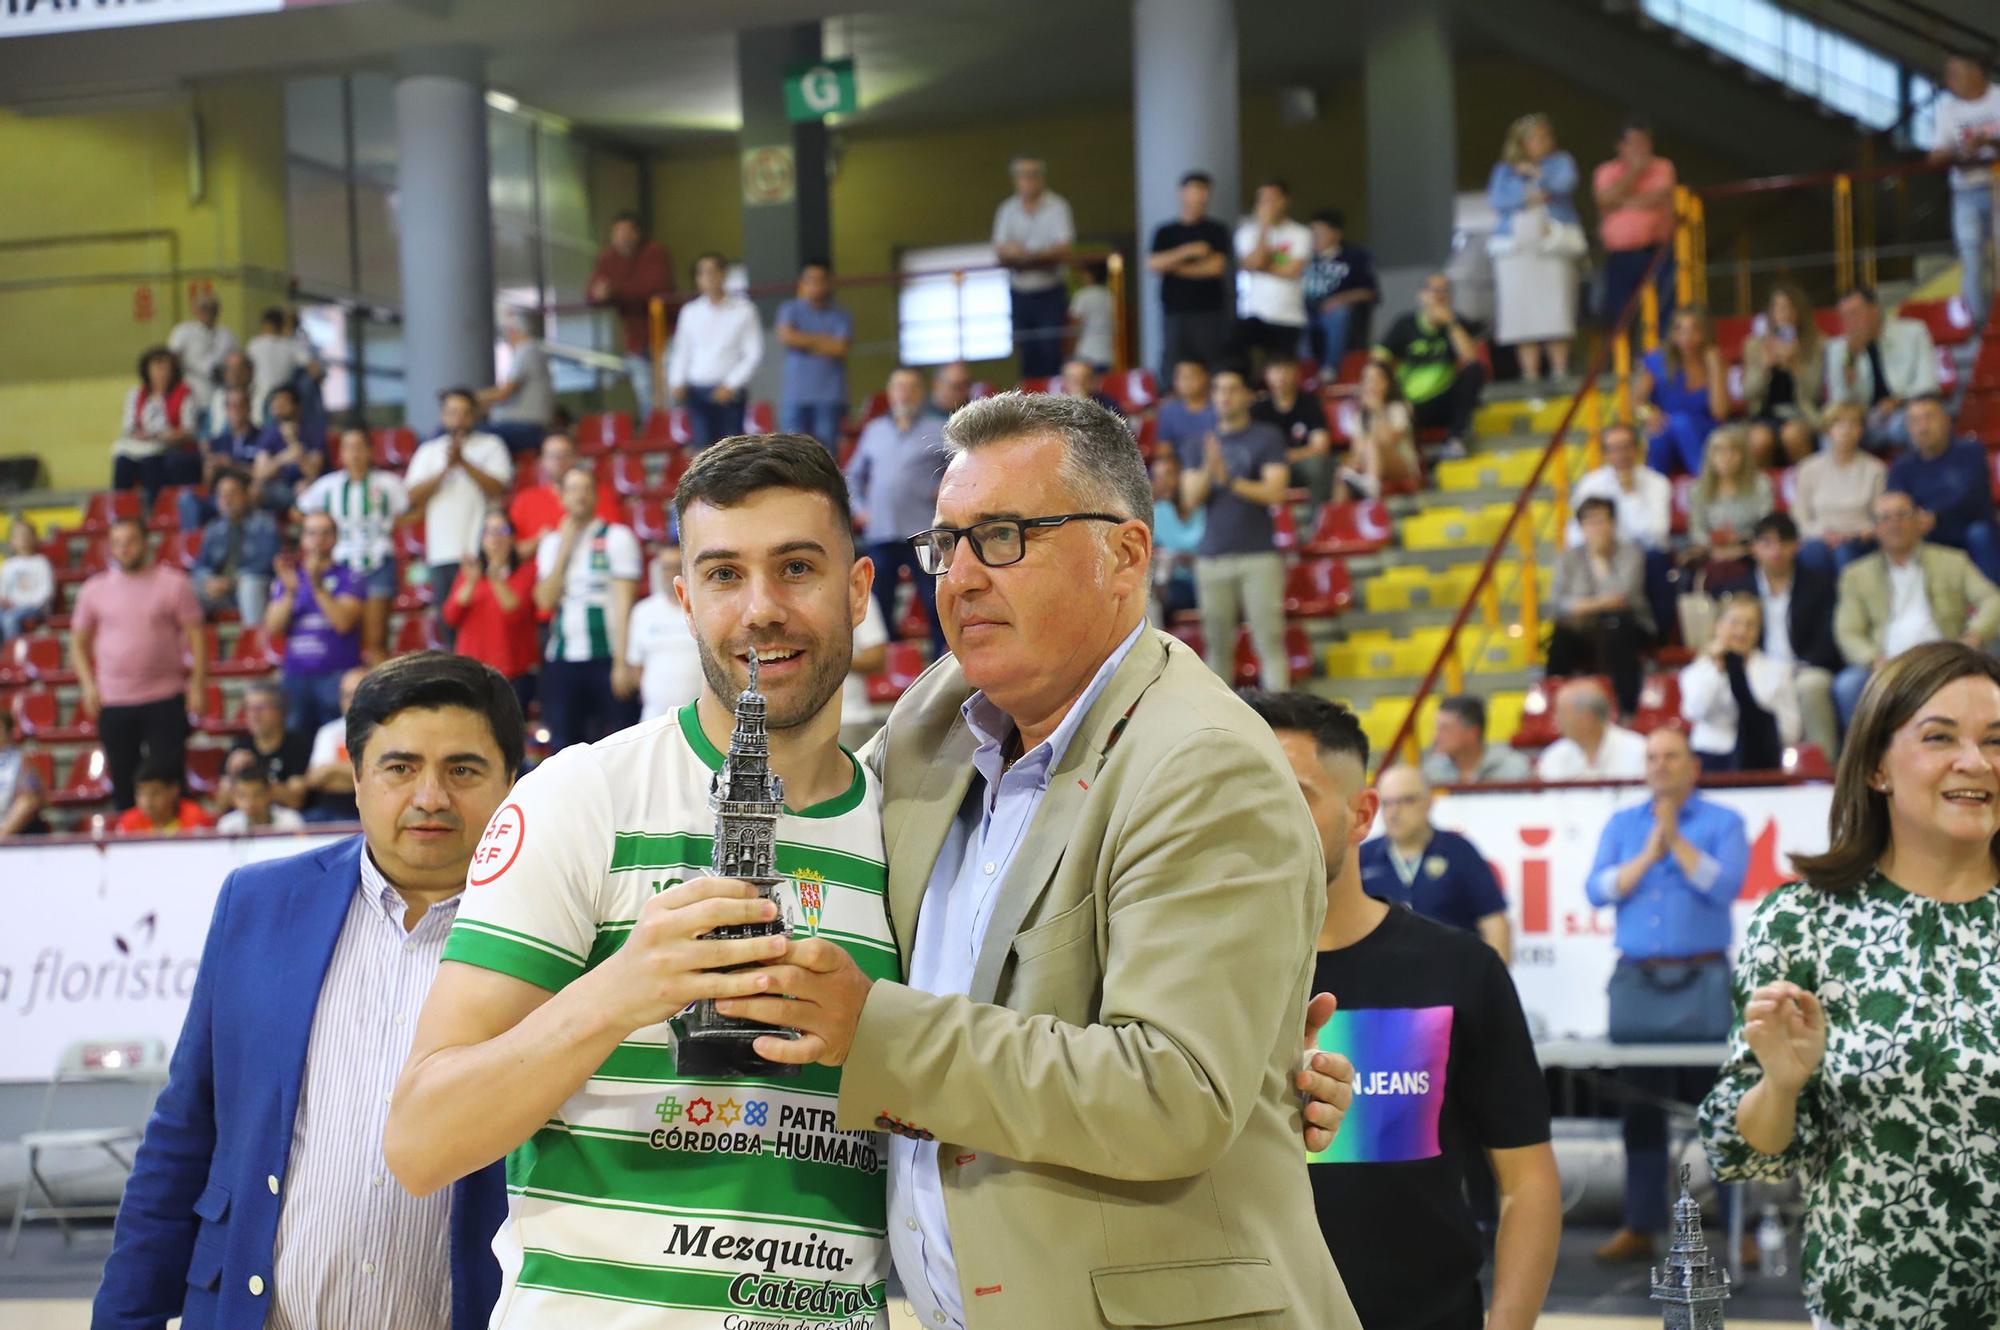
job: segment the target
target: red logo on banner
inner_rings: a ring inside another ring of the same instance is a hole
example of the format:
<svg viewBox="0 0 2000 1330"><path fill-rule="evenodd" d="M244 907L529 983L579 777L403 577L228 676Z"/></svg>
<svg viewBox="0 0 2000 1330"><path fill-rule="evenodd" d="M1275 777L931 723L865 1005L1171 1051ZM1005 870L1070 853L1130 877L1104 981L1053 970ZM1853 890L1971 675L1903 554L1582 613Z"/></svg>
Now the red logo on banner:
<svg viewBox="0 0 2000 1330"><path fill-rule="evenodd" d="M525 817L517 804L508 803L497 812L483 834L471 857L468 880L471 885L485 885L502 876L517 858L525 836Z"/></svg>
<svg viewBox="0 0 2000 1330"><path fill-rule="evenodd" d="M1757 901L1795 877L1788 856L1781 862L1778 852L1778 826L1775 818L1770 818L1752 845L1744 884L1738 899L1750 902Z"/></svg>
<svg viewBox="0 0 2000 1330"><path fill-rule="evenodd" d="M145 323L153 321L155 310L153 293L149 285L135 286L133 298L133 315L135 322Z"/></svg>

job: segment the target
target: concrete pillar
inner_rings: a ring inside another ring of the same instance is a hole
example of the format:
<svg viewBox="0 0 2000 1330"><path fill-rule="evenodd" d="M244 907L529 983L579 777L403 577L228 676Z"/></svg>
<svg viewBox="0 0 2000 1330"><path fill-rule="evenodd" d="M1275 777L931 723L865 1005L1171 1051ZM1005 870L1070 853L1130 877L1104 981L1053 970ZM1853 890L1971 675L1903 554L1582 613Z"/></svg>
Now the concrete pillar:
<svg viewBox="0 0 2000 1330"><path fill-rule="evenodd" d="M1396 0L1395 4L1370 5L1366 22L1364 92L1369 229L1366 240L1375 257L1384 292L1381 319L1410 307L1413 288L1421 273L1445 266L1450 254L1457 172L1455 85L1447 0Z"/></svg>
<svg viewBox="0 0 2000 1330"><path fill-rule="evenodd" d="M398 155L397 214L403 306L406 420L423 435L438 422L437 395L447 387L490 385L493 373L494 301L487 128L483 54L466 46L407 51L399 60L395 99Z"/></svg>
<svg viewBox="0 0 2000 1330"><path fill-rule="evenodd" d="M823 121L790 122L785 108L784 79L789 70L811 66L823 57L821 24L817 21L781 27L747 30L738 34L738 74L743 126L739 144L746 164L754 153L772 150L790 154L793 185L790 199L754 203L746 191L743 213L743 258L752 287L790 286L802 261L809 257L831 258L827 165L828 134ZM785 296L758 299L768 318Z"/></svg>
<svg viewBox="0 0 2000 1330"><path fill-rule="evenodd" d="M1178 180L1187 170L1205 169L1214 180L1210 214L1231 228L1245 209L1239 163L1239 80L1236 18L1233 0L1132 0L1137 258L1133 277L1141 292L1137 366L1157 366L1162 349L1158 278L1144 271L1144 258L1155 228L1176 218Z"/></svg>

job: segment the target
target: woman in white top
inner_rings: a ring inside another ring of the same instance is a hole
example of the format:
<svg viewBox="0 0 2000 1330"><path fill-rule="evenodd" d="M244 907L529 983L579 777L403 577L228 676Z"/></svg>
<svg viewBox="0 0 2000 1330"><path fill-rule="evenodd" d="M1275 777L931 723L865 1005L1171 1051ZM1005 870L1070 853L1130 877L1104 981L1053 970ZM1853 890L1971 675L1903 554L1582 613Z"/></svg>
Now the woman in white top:
<svg viewBox="0 0 2000 1330"><path fill-rule="evenodd" d="M1753 594L1732 596L1725 601L1706 652L1680 672L1681 715L1691 725L1690 742L1705 771L1764 771L1781 769L1784 748L1797 742L1802 724L1791 667L1762 653L1763 614L1760 601Z"/></svg>
<svg viewBox="0 0 2000 1330"><path fill-rule="evenodd" d="M1088 362L1102 374L1110 371L1115 355L1115 305L1107 284L1108 270L1104 260L1095 260L1083 265L1084 284L1072 295L1069 305L1069 317L1074 338L1073 355Z"/></svg>
<svg viewBox="0 0 2000 1330"><path fill-rule="evenodd" d="M1506 135L1502 156L1489 177L1488 198L1499 220L1489 245L1495 275L1497 316L1496 342L1516 347L1524 383L1541 380L1544 350L1554 378L1568 377L1570 343L1574 337L1578 261L1588 249L1573 198L1580 177L1571 155L1558 149L1549 118L1536 112L1516 119Z"/></svg>
<svg viewBox="0 0 2000 1330"><path fill-rule="evenodd" d="M1874 548L1872 504L1885 488L1887 467L1881 460L1860 450L1866 427L1864 407L1852 403L1833 406L1826 414L1827 448L1798 464L1791 510L1804 540L1798 555L1799 563L1833 575Z"/></svg>
<svg viewBox="0 0 2000 1330"><path fill-rule="evenodd" d="M25 515L16 515L10 533L10 553L0 564L0 643L19 636L45 617L53 599L55 584L53 568L46 556L40 553L38 533Z"/></svg>
<svg viewBox="0 0 2000 1330"><path fill-rule="evenodd" d="M1342 430L1352 443L1349 457L1338 473L1336 501L1345 502L1355 498L1376 499L1386 491L1414 488L1420 477L1420 464L1415 446L1413 414L1388 366L1372 359L1364 368L1354 398L1341 409Z"/></svg>

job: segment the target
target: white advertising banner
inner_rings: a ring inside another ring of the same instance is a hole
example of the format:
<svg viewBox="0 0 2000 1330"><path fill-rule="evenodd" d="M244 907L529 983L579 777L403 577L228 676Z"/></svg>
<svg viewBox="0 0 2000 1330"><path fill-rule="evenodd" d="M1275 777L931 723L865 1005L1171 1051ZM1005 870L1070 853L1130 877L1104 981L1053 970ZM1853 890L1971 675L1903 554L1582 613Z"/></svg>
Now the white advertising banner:
<svg viewBox="0 0 2000 1330"><path fill-rule="evenodd" d="M1602 829L1613 813L1646 798L1643 788L1627 787L1517 793L1451 794L1436 801L1433 822L1469 838L1494 867L1507 900L1514 941L1513 974L1535 1039L1604 1038L1609 1024L1605 988L1615 963L1614 911L1593 907L1584 890ZM1794 877L1786 856L1824 850L1831 785L1815 784L1786 787L1703 789L1700 796L1735 810L1743 817L1751 847L1749 870L1735 910L1737 939L1758 900Z"/></svg>
<svg viewBox="0 0 2000 1330"><path fill-rule="evenodd" d="M0 38L37 36L69 32L102 30L168 22L229 17L279 11L287 7L287 0L0 0Z"/></svg>
<svg viewBox="0 0 2000 1330"><path fill-rule="evenodd" d="M10 846L0 849L0 897L8 905L8 926L0 932L0 1081L41 1081L51 1076L64 1046L79 1040L160 1037L171 1049L183 1021L216 897L227 873L245 863L297 853L339 839L325 835Z"/></svg>

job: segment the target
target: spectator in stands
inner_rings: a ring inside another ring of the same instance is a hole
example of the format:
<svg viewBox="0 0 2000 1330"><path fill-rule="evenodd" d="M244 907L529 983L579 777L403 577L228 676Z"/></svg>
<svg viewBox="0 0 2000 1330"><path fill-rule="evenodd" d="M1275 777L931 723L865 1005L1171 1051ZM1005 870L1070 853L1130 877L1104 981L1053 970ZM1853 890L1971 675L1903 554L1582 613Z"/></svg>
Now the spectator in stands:
<svg viewBox="0 0 2000 1330"><path fill-rule="evenodd" d="M1276 357L1296 356L1307 322L1303 285L1304 270L1314 248L1311 230L1289 217L1290 190L1282 179L1269 179L1257 187L1253 214L1238 225L1234 235L1234 250L1240 272L1238 291L1239 336L1247 352L1260 363Z"/></svg>
<svg viewBox="0 0 2000 1330"><path fill-rule="evenodd" d="M480 546L482 524L489 505L505 495L514 470L506 444L493 435L474 431L477 414L476 400L468 388L447 389L440 397L442 434L418 446L403 474L411 511L423 513L425 549L434 609L439 612L456 579L460 563L474 556ZM440 628L440 637L448 647L453 636L448 625Z"/></svg>
<svg viewBox="0 0 2000 1330"><path fill-rule="evenodd" d="M249 472L260 456L259 442L263 431L253 418L249 390L229 385L217 390L222 405L221 420L209 436L203 458L202 484L212 486L216 472L233 467ZM194 496L184 493L182 497L182 513L188 513L186 505ZM183 521L184 529L200 524Z"/></svg>
<svg viewBox="0 0 2000 1330"><path fill-rule="evenodd" d="M522 559L532 561L542 536L560 526L563 514L561 487L562 478L577 460L574 442L566 432L551 432L542 441L538 461L538 483L517 490L507 508ZM626 523L625 511L615 492L608 486L600 486L597 511L600 518L610 523Z"/></svg>
<svg viewBox="0 0 2000 1330"><path fill-rule="evenodd" d="M1909 494L1933 519L1927 540L1964 551L1989 580L2000 581L2000 533L1996 533L1990 461L1984 448L1972 439L1953 440L1951 418L1942 400L1934 393L1915 397L1905 407L1910 448L1889 464L1885 488Z"/></svg>
<svg viewBox="0 0 2000 1330"><path fill-rule="evenodd" d="M1996 89L1979 60L1957 52L1946 58L1943 73L1944 91L1935 104L1935 125L1931 161L1951 163L1952 217L1954 239L1962 269L1962 292L1973 328L1984 328L1990 306L1993 248L2000 243L2000 210L1995 207L1993 167L2000 161L2000 89Z"/></svg>
<svg viewBox="0 0 2000 1330"><path fill-rule="evenodd" d="M17 743L16 723L11 709L0 706L0 838L44 832L47 828L40 815L48 803L48 791L34 766L26 761L27 753Z"/></svg>
<svg viewBox="0 0 2000 1330"><path fill-rule="evenodd" d="M1620 781L1644 779L1646 764L1646 737L1614 723L1612 697L1597 679L1581 678L1566 681L1555 694L1554 715L1560 738L1543 750L1535 764L1536 779L1543 781Z"/></svg>
<svg viewBox="0 0 2000 1330"><path fill-rule="evenodd" d="M1339 499L1344 502L1353 498L1376 499L1389 492L1416 488L1421 476L1421 464L1415 441L1415 417L1387 363L1373 360L1363 367L1355 396L1342 404L1344 431L1351 443L1347 459L1338 471Z"/></svg>
<svg viewBox="0 0 2000 1330"><path fill-rule="evenodd" d="M1086 362L1099 374L1110 371L1115 357L1116 307L1108 284L1108 267L1104 260L1091 260L1080 265L1081 284L1071 296L1068 309L1069 329L1073 338L1072 357Z"/></svg>
<svg viewBox="0 0 2000 1330"><path fill-rule="evenodd" d="M1859 404L1841 403L1826 411L1827 447L1798 463L1795 474L1795 492L1790 509L1805 540L1800 553L1800 562L1833 576L1873 548L1872 503L1886 488L1887 466L1860 448L1865 432L1865 411Z"/></svg>
<svg viewBox="0 0 2000 1330"><path fill-rule="evenodd" d="M1332 438L1324 409L1317 395L1301 391L1299 362L1288 356L1274 356L1267 361L1265 372L1265 391L1252 406L1252 419L1275 426L1285 438L1291 485L1307 489L1315 505L1326 503L1331 496L1333 483Z"/></svg>
<svg viewBox="0 0 2000 1330"><path fill-rule="evenodd" d="M687 405L692 433L691 447L698 450L721 438L743 433L746 403L743 395L763 356L763 340L756 307L748 300L725 291L727 261L721 254L712 252L698 256L692 272L700 294L681 308L667 362L667 381L675 402Z"/></svg>
<svg viewBox="0 0 2000 1330"><path fill-rule="evenodd" d="M232 350L222 358L214 386L205 403L207 415L205 428L213 432L223 418L226 396L232 389L241 389L250 408L252 424L261 428L260 405L254 395L254 368L247 354L241 350Z"/></svg>
<svg viewBox="0 0 2000 1330"><path fill-rule="evenodd" d="M933 374L930 397L926 409L941 420L947 419L971 400L973 386L969 366L961 360L939 366Z"/></svg>
<svg viewBox="0 0 2000 1330"><path fill-rule="evenodd" d="M1468 785L1481 783L1526 781L1532 778L1526 756L1506 745L1486 742L1487 711L1483 699L1467 694L1444 698L1438 706L1432 750L1422 756L1419 769L1424 779L1434 785Z"/></svg>
<svg viewBox="0 0 2000 1330"><path fill-rule="evenodd" d="M1655 280L1659 317L1663 326L1674 311L1675 269L1671 247L1675 225L1674 198L1677 179L1673 162L1655 154L1651 125L1637 118L1626 120L1613 158L1596 167L1593 177L1593 193L1600 212L1599 236L1606 252L1600 315L1607 328L1613 325L1657 258L1660 264Z"/></svg>
<svg viewBox="0 0 2000 1330"><path fill-rule="evenodd" d="M267 512L251 507L248 477L240 470L228 469L218 472L211 490L218 514L202 531L201 547L192 569L200 605L211 614L234 608L245 626L261 625L268 602L270 583L281 538L275 519Z"/></svg>
<svg viewBox="0 0 2000 1330"><path fill-rule="evenodd" d="M1208 215L1213 181L1207 172L1196 170L1184 173L1179 185L1179 216L1155 229L1146 266L1160 277L1163 345L1162 380L1173 378L1181 361L1194 361L1206 367L1222 363L1234 341L1233 298L1229 288L1232 241L1228 228Z"/></svg>
<svg viewBox="0 0 2000 1330"><path fill-rule="evenodd" d="M1022 378L1050 378L1060 371L1067 302L1062 267L1068 260L1076 237L1070 206L1063 197L1045 188L1046 168L1042 159L1022 155L1009 162L1015 192L996 208L991 239L999 262L1010 271L1012 325Z"/></svg>
<svg viewBox="0 0 2000 1330"><path fill-rule="evenodd" d="M178 359L169 349L156 346L143 351L138 363L138 384L126 394L119 436L112 445L114 489L141 489L144 502L149 508L159 490L167 484L191 484L199 478L200 460L193 446L201 408L183 379Z"/></svg>
<svg viewBox="0 0 2000 1330"><path fill-rule="evenodd" d="M1558 677L1601 671L1611 677L1621 712L1629 715L1637 710L1641 677L1640 653L1657 635L1657 624L1646 588L1646 557L1637 545L1622 537L1616 525L1613 501L1599 495L1581 500L1576 511L1584 543L1565 550L1558 559L1551 590L1555 621L1548 649L1548 674Z"/></svg>
<svg viewBox="0 0 2000 1330"><path fill-rule="evenodd" d="M1262 687L1280 693L1290 686L1290 671L1284 643L1284 563L1276 547L1271 507L1283 502L1289 481L1284 438L1274 426L1252 420L1250 394L1241 371L1228 367L1211 376L1216 425L1195 444L1180 446L1182 505L1187 512L1204 512L1204 530L1194 570L1207 664L1225 681L1233 679L1238 619L1247 623L1258 657Z"/></svg>
<svg viewBox="0 0 2000 1330"><path fill-rule="evenodd" d="M347 823L358 819L353 768L346 742L346 716L352 705L355 693L367 673L367 667L356 667L343 674L340 681L340 716L326 720L313 737L304 781L308 799L303 811L304 821L312 823Z"/></svg>
<svg viewBox="0 0 2000 1330"><path fill-rule="evenodd" d="M1753 528L1750 546L1756 568L1745 578L1711 587L1718 596L1754 596L1762 608L1762 655L1789 668L1798 702L1801 736L1831 758L1837 752L1838 726L1832 691L1833 677L1844 665L1834 634L1836 590L1832 573L1805 564L1800 557L1799 529L1787 513L1768 514Z"/></svg>
<svg viewBox="0 0 2000 1330"><path fill-rule="evenodd" d="M1410 1032L1397 1056L1414 1058L1420 1046L1429 1046L1442 1131L1436 1150L1357 1150L1313 1159L1314 1209L1358 1315L1370 1326L1430 1325L1530 1326L1537 1318L1555 1260L1561 1222L1561 1187L1549 1138L1547 1099L1525 1019L1505 964L1475 938L1389 906L1367 891L1367 846L1357 845L1375 819L1376 801L1366 784L1367 741L1351 711L1319 697L1253 695L1251 704L1277 734L1319 834L1327 872L1327 900L1312 991L1331 993L1341 1011L1360 1011ZM1466 1203L1465 1180L1473 1174L1498 1178L1501 1207L1490 1313L1484 1307L1478 1276L1485 1257L1479 1214ZM1319 1043L1369 1056L1357 1030L1338 1015ZM1428 1042L1414 1036L1421 1011L1444 1012L1450 1027ZM1432 856L1418 852L1426 868L1405 897L1429 884Z"/></svg>
<svg viewBox="0 0 2000 1330"><path fill-rule="evenodd" d="M1795 464L1815 454L1821 421L1820 404L1824 394L1822 341L1812 307L1799 287L1789 281L1773 286L1765 312L1757 317L1742 350L1742 394L1750 421L1750 449L1758 467L1778 467Z"/></svg>
<svg viewBox="0 0 2000 1330"><path fill-rule="evenodd" d="M593 469L578 464L563 476L564 520L558 529L545 535L536 554L535 607L551 621L538 690L552 753L577 742L594 741L632 722L637 684L612 668L626 659L626 634L644 564L639 542L627 525L607 523L596 515L597 485Z"/></svg>
<svg viewBox="0 0 2000 1330"><path fill-rule="evenodd" d="M618 318L623 353L637 407L637 416L642 428L654 409L659 364L652 344L650 301L672 295L675 284L670 257L663 246L644 237L636 214L624 211L612 219L607 246L598 256L586 290L590 304L612 309Z"/></svg>
<svg viewBox="0 0 2000 1330"><path fill-rule="evenodd" d="M340 676L361 663L361 625L367 591L363 575L336 562L333 556L339 530L330 514L314 511L303 518L298 556L280 554L275 564L276 589L262 621L268 638L285 640L281 677L287 706L286 729L310 737L327 720L339 714Z"/></svg>
<svg viewBox="0 0 2000 1330"><path fill-rule="evenodd" d="M1609 500L1615 508L1617 536L1649 552L1664 555L1669 545L1672 520L1672 485L1666 476L1642 463L1636 434L1629 426L1614 424L1605 427L1601 439L1602 465L1584 475L1571 493L1579 519L1583 500L1595 497ZM1572 519L1566 541L1573 549L1584 542L1579 520Z"/></svg>
<svg viewBox="0 0 2000 1330"><path fill-rule="evenodd" d="M409 509L408 493L400 476L375 468L368 431L356 424L342 429L339 441L340 469L313 482L296 503L300 514L324 513L334 521L338 533L332 558L360 578L366 593L361 639L363 660L373 663L385 657L388 611L399 589L394 544L394 526Z"/></svg>
<svg viewBox="0 0 2000 1330"><path fill-rule="evenodd" d="M135 803L120 813L112 827L117 835L175 836L185 832L212 828L214 822L198 803L184 796L180 756L155 755L149 752L135 772Z"/></svg>
<svg viewBox="0 0 2000 1330"><path fill-rule="evenodd" d="M674 712L701 693L703 678L699 649L673 584L682 571L677 530L652 558L649 566L650 594L634 607L628 628L626 653L620 667L627 671L637 670L642 720L652 720Z"/></svg>
<svg viewBox="0 0 2000 1330"><path fill-rule="evenodd" d="M1205 527L1205 510L1186 507L1180 484L1183 469L1176 451L1163 447L1156 452L1150 466L1154 495L1153 622L1165 630L1175 614L1197 608L1194 570Z"/></svg>
<svg viewBox="0 0 2000 1330"><path fill-rule="evenodd" d="M1410 403L1417 428L1446 430L1446 456L1462 456L1487 378L1477 344L1452 306L1452 285L1446 273L1431 273L1419 291L1417 309L1398 318L1375 348L1375 356L1391 361L1403 396Z"/></svg>
<svg viewBox="0 0 2000 1330"><path fill-rule="evenodd" d="M1157 441L1184 458L1191 448L1198 448L1203 437L1215 430L1215 417L1210 370L1203 362L1185 358L1173 366L1172 394L1161 402L1155 413Z"/></svg>
<svg viewBox="0 0 2000 1330"><path fill-rule="evenodd" d="M848 403L846 361L854 330L851 313L833 301L830 261L813 257L800 266L795 297L777 308L774 337L785 348L778 428L784 431L812 436L837 455Z"/></svg>
<svg viewBox="0 0 2000 1330"><path fill-rule="evenodd" d="M456 635L456 651L486 664L508 680L524 712L536 693L539 653L535 588L538 579L534 557L522 549L518 531L501 512L492 511L485 516L478 555L460 566L453 589L443 604L443 619Z"/></svg>
<svg viewBox="0 0 2000 1330"><path fill-rule="evenodd" d="M1053 386L1054 391L1063 396L1087 398L1115 414L1122 414L1122 408L1116 400L1102 391L1101 373L1096 365L1081 356L1075 356L1065 361L1059 379Z"/></svg>
<svg viewBox="0 0 2000 1330"><path fill-rule="evenodd" d="M187 575L176 566L150 562L145 528L136 518L114 521L107 538L108 568L90 577L77 592L69 644L69 662L78 679L80 715L96 718L115 809L123 811L134 804L134 775L144 755L177 771L183 761L190 716L204 711L209 644L201 609Z"/></svg>
<svg viewBox="0 0 2000 1330"><path fill-rule="evenodd" d="M844 725L858 720L867 725L871 707L867 684L868 677L882 673L887 664L890 633L878 602L871 597L865 605L863 620L853 631L850 668L843 682L843 698L841 715Z"/></svg>
<svg viewBox="0 0 2000 1330"><path fill-rule="evenodd" d="M34 526L25 513L16 513L9 532L9 553L0 563L0 644L26 633L46 618L55 594L54 570L48 558L40 552L40 538Z"/></svg>
<svg viewBox="0 0 2000 1330"><path fill-rule="evenodd" d="M1578 283L1576 263L1588 249L1573 197L1580 179L1574 158L1559 149L1548 116L1536 113L1519 117L1508 130L1501 158L1490 174L1487 196L1499 219L1488 247L1493 255L1497 311L1495 342L1515 347L1524 383L1541 380L1544 350L1554 379L1567 379L1570 344L1575 335L1575 307Z"/></svg>
<svg viewBox="0 0 2000 1330"><path fill-rule="evenodd" d="M1910 442L1904 408L1910 400L1939 392L1936 351L1927 326L1917 319L1885 318L1874 290L1858 286L1839 299L1842 336L1826 341L1824 378L1829 403L1855 403L1867 409L1867 439L1873 446L1902 448Z"/></svg>
<svg viewBox="0 0 2000 1330"><path fill-rule="evenodd" d="M1478 935L1505 963L1512 953L1505 899L1492 869L1478 849L1464 836L1432 826L1433 787L1421 769L1400 763L1383 772L1376 781L1384 834L1359 845L1359 873L1365 894L1447 926Z"/></svg>
<svg viewBox="0 0 2000 1330"><path fill-rule="evenodd" d="M222 379L222 369L225 358L239 353L237 339L232 330L219 324L220 301L211 293L204 292L193 301L194 317L177 324L169 334L165 348L175 355L194 395L193 409L198 413L208 408L215 389Z"/></svg>
<svg viewBox="0 0 2000 1330"><path fill-rule="evenodd" d="M489 432L501 438L513 453L525 452L537 448L551 427L556 413L555 387L545 346L530 331L528 313L508 308L500 313L500 333L509 351L510 363L505 380L476 392L477 403L486 412Z"/></svg>
<svg viewBox="0 0 2000 1330"><path fill-rule="evenodd" d="M1726 373L1707 312L1697 305L1677 310L1668 326L1666 345L1646 355L1634 377L1633 395L1648 432L1648 465L1665 475L1682 474L1700 475L1705 442L1730 412Z"/></svg>
<svg viewBox="0 0 2000 1330"><path fill-rule="evenodd" d="M315 734L287 728L286 690L278 683L262 680L252 683L245 692L241 715L247 732L233 740L224 761L224 778L217 795L224 805L231 801L227 775L238 754L247 753L259 764L271 786L275 802L298 810L307 804L310 792L308 782Z"/></svg>
<svg viewBox="0 0 2000 1330"><path fill-rule="evenodd" d="M1799 704L1789 665L1761 651L1764 629L1761 601L1754 595L1740 594L1725 598L1711 639L1700 655L1680 672L1681 715L1690 725L1689 743L1705 772L1777 771L1783 767L1783 750L1799 740L1801 726Z"/></svg>
<svg viewBox="0 0 2000 1330"><path fill-rule="evenodd" d="M1328 383L1334 379L1347 352L1366 347L1370 317L1380 296L1372 254L1365 248L1345 242L1345 215L1337 209L1322 209L1311 217L1312 253L1302 277L1302 293L1310 314L1309 339L1312 354L1322 367Z"/></svg>
<svg viewBox="0 0 2000 1330"><path fill-rule="evenodd" d="M1926 516L1907 493L1889 489L1873 502L1877 551L1854 562L1839 575L1835 635L1846 664L1834 681L1835 699L1843 729L1850 722L1870 674L1885 661L1919 644L1953 638L1979 648L2000 632L2000 591L1962 552L1922 541Z"/></svg>
<svg viewBox="0 0 2000 1330"><path fill-rule="evenodd" d="M257 455L251 466L251 492L258 506L280 515L290 510L302 489L319 477L326 463L325 435L303 420L298 389L283 383L271 391L266 403L267 421L259 435Z"/></svg>
<svg viewBox="0 0 2000 1330"><path fill-rule="evenodd" d="M297 394L300 376L315 379L324 376L324 369L309 343L300 336L286 332L286 315L283 309L271 306L262 312L259 332L249 340L243 351L252 368L251 399L254 417L261 423L268 421L270 394L280 386L292 387Z"/></svg>
<svg viewBox="0 0 2000 1330"><path fill-rule="evenodd" d="M230 808L215 821L215 831L227 835L246 835L254 831L298 832L304 829L305 822L299 811L274 802L272 787L262 766L248 755L238 753L233 759L227 772L230 795Z"/></svg>
<svg viewBox="0 0 2000 1330"><path fill-rule="evenodd" d="M908 537L931 526L939 482L946 462L942 441L943 420L922 412L923 382L919 371L901 367L890 375L887 385L889 411L865 424L845 472L855 520L864 529L859 552L875 561L874 594L888 623L897 624L896 601L901 575L907 569L928 625L934 657L945 652L944 638L935 605L935 579L923 573Z"/></svg>
<svg viewBox="0 0 2000 1330"><path fill-rule="evenodd" d="M1674 1033L1687 1042L1725 1039L1732 1017L1727 954L1732 939L1731 906L1742 890L1750 851L1742 818L1735 811L1702 798L1695 789L1700 769L1684 729L1662 726L1647 737L1647 801L1614 814L1601 835L1585 888L1592 904L1616 910L1615 941L1619 957L1608 991L1613 1041L1654 1041L1674 1037L1662 1029L1663 1018L1677 1013L1684 1023ZM1595 1253L1600 1261L1647 1261L1653 1256L1657 1234L1668 1220L1666 1121L1662 1103L1697 1101L1714 1081L1714 1069L1634 1068L1620 1076L1631 1089L1624 1110L1625 1179L1623 1227ZM1659 996L1669 990L1680 994L1670 1008Z"/></svg>
<svg viewBox="0 0 2000 1330"><path fill-rule="evenodd" d="M1749 534L1753 527L1776 508L1776 500L1768 475L1753 465L1743 429L1732 424L1717 428L1708 439L1689 505L1689 544L1681 553L1682 562L1709 564L1710 576L1737 574L1748 555Z"/></svg>

